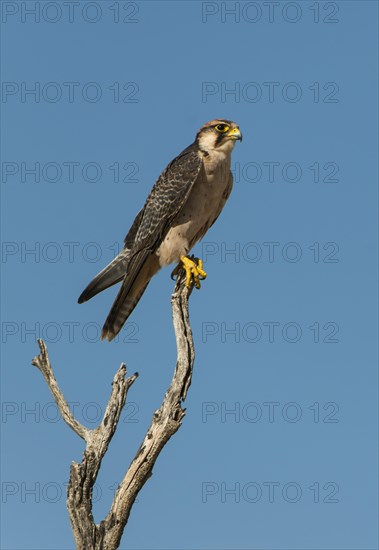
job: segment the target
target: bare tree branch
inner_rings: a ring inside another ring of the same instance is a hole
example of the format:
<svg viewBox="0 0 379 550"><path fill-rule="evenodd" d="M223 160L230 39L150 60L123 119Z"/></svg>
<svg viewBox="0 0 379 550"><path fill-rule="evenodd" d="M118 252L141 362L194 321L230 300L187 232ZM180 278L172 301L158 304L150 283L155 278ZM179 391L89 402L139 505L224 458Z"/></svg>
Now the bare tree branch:
<svg viewBox="0 0 379 550"><path fill-rule="evenodd" d="M35 357L31 363L40 370L49 388L61 414L66 423L83 439L87 441L89 434L89 430L75 419L69 408L67 403L57 383L50 363L46 346L43 340L39 339L38 342L40 349L40 355Z"/></svg>
<svg viewBox="0 0 379 550"><path fill-rule="evenodd" d="M111 549L118 548L123 530L120 525L126 526L132 506L140 490L152 474L153 467L163 447L180 426L185 413L181 406L186 397L191 382L194 360L194 347L188 312L188 299L191 291L186 288L181 278L176 285L172 299L172 313L177 345L177 362L174 374L161 406L154 414L151 424L145 436L144 440L116 492L110 511L99 527L104 530L104 548Z"/></svg>
<svg viewBox="0 0 379 550"><path fill-rule="evenodd" d="M116 492L109 512L101 524L95 524L92 512L92 491L104 456L117 427L121 412L124 407L128 390L137 377L137 373L127 379L125 365L121 365L114 378L110 397L101 424L94 430L87 429L74 418L55 380L44 342L39 339L41 354L33 360L33 364L41 371L66 422L76 433L86 441L86 449L81 463L72 462L67 494L67 504L76 545L79 550L114 550L118 548L133 505L140 490L151 476L154 465L161 451L169 439L180 427L186 411L181 406L186 397L191 382L194 360L194 348L188 313L188 300L192 289L186 289L184 278L179 276L172 297L172 311L177 347L177 362L173 377L160 408L155 412L150 426L139 449Z"/></svg>

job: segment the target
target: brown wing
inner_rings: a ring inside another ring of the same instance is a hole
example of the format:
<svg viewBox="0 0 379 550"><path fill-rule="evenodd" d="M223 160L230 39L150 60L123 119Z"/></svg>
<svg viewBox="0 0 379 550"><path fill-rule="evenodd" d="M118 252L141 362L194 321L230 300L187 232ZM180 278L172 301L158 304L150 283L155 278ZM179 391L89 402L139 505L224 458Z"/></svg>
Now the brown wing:
<svg viewBox="0 0 379 550"><path fill-rule="evenodd" d="M155 252L160 245L170 227L173 220L186 202L193 186L203 167L196 143L194 143L173 160L161 174L154 186L146 201L141 218L130 253L126 274L119 292L103 327L102 337L111 340L118 334L126 320L140 299L152 275L159 268Z"/></svg>

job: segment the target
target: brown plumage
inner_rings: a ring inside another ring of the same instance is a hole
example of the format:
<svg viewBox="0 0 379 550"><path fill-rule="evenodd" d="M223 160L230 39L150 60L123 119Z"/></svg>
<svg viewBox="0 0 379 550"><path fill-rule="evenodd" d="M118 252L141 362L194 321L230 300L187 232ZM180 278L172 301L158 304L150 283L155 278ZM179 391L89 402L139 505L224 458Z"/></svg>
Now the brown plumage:
<svg viewBox="0 0 379 550"><path fill-rule="evenodd" d="M79 297L78 303L83 303L110 286L122 281L120 290L105 322L102 332L102 339L112 340L119 332L141 297L153 275L163 266L179 261L181 255L186 255L196 243L203 236L219 215L231 191L232 185L232 176L230 170L230 156L236 140L243 138L236 124L230 121L221 119L208 122L199 131L193 144L188 147L173 160L162 173L153 187L142 210L137 215L124 241L124 248L118 256L96 276Z"/></svg>

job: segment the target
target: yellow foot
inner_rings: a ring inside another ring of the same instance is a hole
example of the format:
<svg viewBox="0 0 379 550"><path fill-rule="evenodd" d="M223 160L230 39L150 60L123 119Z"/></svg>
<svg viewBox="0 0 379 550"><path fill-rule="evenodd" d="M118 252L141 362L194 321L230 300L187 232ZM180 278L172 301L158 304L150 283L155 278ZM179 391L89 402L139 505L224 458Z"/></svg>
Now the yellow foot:
<svg viewBox="0 0 379 550"><path fill-rule="evenodd" d="M180 262L176 268L172 271L171 276L173 278L176 276L184 269L186 273L186 285L188 289L193 281L193 283L198 290L201 286L199 281L205 279L207 275L203 268L203 264L202 260L193 256L190 257L186 256L180 256Z"/></svg>

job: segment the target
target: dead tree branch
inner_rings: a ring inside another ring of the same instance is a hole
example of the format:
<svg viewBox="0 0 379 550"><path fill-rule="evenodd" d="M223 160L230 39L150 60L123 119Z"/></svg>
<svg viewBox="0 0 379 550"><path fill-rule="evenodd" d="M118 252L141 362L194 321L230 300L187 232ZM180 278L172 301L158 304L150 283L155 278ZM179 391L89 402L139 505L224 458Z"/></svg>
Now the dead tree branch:
<svg viewBox="0 0 379 550"><path fill-rule="evenodd" d="M150 477L155 463L161 451L170 438L179 428L185 413L182 404L186 397L191 382L194 360L194 348L188 313L188 300L192 290L185 287L183 277L179 277L171 299L173 320L177 346L177 362L173 377L160 408L154 414L151 424L137 453L130 465L116 492L109 512L102 522L95 524L92 512L92 491L104 456L117 427L121 412L125 404L128 391L139 374L126 378L126 366L122 364L114 377L111 394L102 421L98 427L91 430L80 424L74 417L55 379L44 341L38 340L40 355L33 359L33 363L41 372L66 423L87 443L81 463L72 462L67 494L67 505L76 546L81 550L114 550L118 548L133 505L139 492Z"/></svg>

